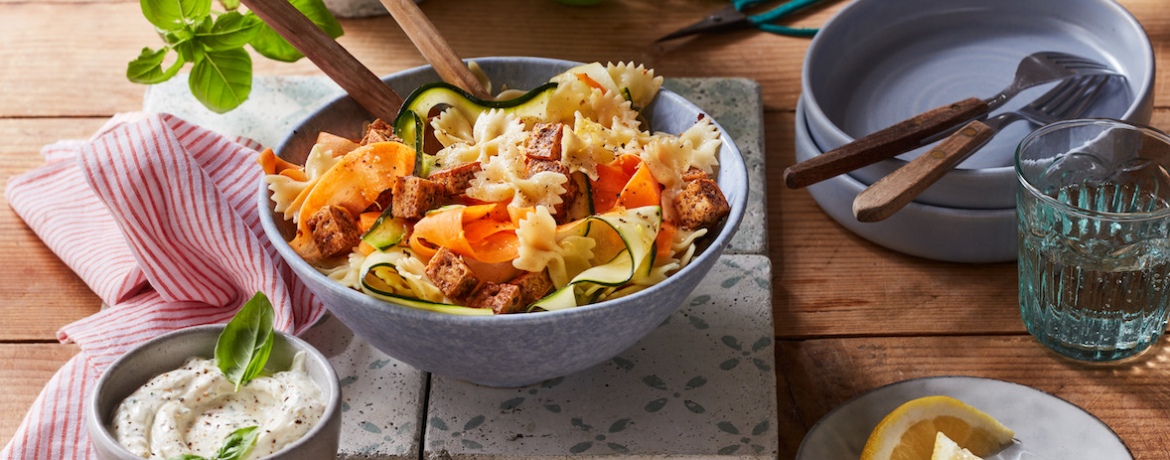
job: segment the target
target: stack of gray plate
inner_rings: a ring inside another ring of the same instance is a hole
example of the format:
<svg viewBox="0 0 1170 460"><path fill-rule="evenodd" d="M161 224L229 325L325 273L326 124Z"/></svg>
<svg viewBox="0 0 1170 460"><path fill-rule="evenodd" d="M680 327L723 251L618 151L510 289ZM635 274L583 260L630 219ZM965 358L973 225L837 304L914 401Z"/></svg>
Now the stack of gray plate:
<svg viewBox="0 0 1170 460"><path fill-rule="evenodd" d="M1008 86L1022 57L1038 51L1057 51L1080 55L1107 64L1127 78L1113 82L1083 116L1115 118L1146 124L1151 117L1155 64L1152 47L1140 24L1122 7L1111 0L858 0L835 15L812 41L802 71L803 92L796 113L796 160L800 162L927 110L971 97L988 98ZM1015 260L1016 250L1014 151L1020 140L1037 126L1022 121L1005 127L991 142L889 219L874 223L859 223L852 214L852 199L866 187L920 154L922 149L810 186L809 191L824 211L843 226L873 242L904 253L937 260L957 262L994 262ZM1028 89L991 114L1018 109L1050 89L1054 83Z"/></svg>

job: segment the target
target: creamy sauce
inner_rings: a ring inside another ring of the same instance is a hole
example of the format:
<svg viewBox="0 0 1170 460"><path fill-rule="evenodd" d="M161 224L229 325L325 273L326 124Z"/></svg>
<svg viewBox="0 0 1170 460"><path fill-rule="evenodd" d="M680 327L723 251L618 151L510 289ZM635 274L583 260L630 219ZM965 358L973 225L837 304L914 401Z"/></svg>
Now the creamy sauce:
<svg viewBox="0 0 1170 460"><path fill-rule="evenodd" d="M296 354L291 370L251 380L237 392L213 361L200 358L191 358L182 368L157 376L124 400L115 411L111 429L119 443L135 454L148 459L165 459L184 454L192 454L210 458L217 452L225 438L236 429L252 426L261 427L256 444L246 459L256 459L278 451L286 445L299 439L317 423L324 413L325 401L320 390L309 378L304 369L304 352Z"/></svg>

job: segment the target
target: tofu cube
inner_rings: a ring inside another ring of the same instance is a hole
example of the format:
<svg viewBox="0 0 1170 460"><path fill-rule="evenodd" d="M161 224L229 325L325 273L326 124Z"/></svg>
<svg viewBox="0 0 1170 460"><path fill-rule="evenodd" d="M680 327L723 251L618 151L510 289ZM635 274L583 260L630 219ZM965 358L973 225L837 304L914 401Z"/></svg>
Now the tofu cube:
<svg viewBox="0 0 1170 460"><path fill-rule="evenodd" d="M711 228L730 213L730 207L716 182L709 179L699 179L690 182L676 198L675 203L675 208L680 220L679 224L683 227L688 229Z"/></svg>
<svg viewBox="0 0 1170 460"><path fill-rule="evenodd" d="M468 303L468 306L474 308L487 308L492 310L496 314L520 313L526 311L526 306L521 301L520 287L512 284L499 284L487 282L477 290Z"/></svg>
<svg viewBox="0 0 1170 460"><path fill-rule="evenodd" d="M431 181L414 176L400 176L395 179L392 188L392 213L394 217L406 219L421 219L435 204L438 197L442 190L439 185Z"/></svg>
<svg viewBox="0 0 1170 460"><path fill-rule="evenodd" d="M428 278L449 298L459 300L467 298L479 286L479 281L471 270L464 262L460 256L445 248L441 248L427 264L425 271Z"/></svg>
<svg viewBox="0 0 1170 460"><path fill-rule="evenodd" d="M550 277L545 271L538 272L525 272L507 283L519 287L521 304L526 307L536 302L551 292L554 286Z"/></svg>
<svg viewBox="0 0 1170 460"><path fill-rule="evenodd" d="M439 185L446 196L454 196L464 194L469 187L471 181L482 168L480 162L473 162L459 166L447 168L431 173L427 179Z"/></svg>
<svg viewBox="0 0 1170 460"><path fill-rule="evenodd" d="M559 123L536 123L533 127L528 139L528 143L525 152L528 158L539 160L554 161L560 161L562 158L561 142L564 125Z"/></svg>
<svg viewBox="0 0 1170 460"><path fill-rule="evenodd" d="M336 206L328 206L317 211L308 218L306 225L318 250L324 258L330 258L349 253L360 242L361 232L354 217L346 209Z"/></svg>

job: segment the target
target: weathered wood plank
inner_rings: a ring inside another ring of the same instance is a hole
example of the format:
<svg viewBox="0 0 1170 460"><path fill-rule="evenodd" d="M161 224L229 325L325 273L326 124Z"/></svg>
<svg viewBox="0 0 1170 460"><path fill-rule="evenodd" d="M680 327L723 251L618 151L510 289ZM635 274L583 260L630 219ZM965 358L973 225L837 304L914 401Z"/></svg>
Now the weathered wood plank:
<svg viewBox="0 0 1170 460"><path fill-rule="evenodd" d="M891 251L861 238L830 219L816 204L806 189L792 190L783 186L782 174L785 167L794 163L793 114L768 112L766 116L768 160L766 173L769 180L769 227L770 255L773 263L775 327L778 337L845 335L883 335L1024 332L1018 315L1015 264L970 265L935 262Z"/></svg>
<svg viewBox="0 0 1170 460"><path fill-rule="evenodd" d="M8 262L0 265L0 298L6 299L0 305L0 341L21 340L55 340L57 330L64 325L98 311L101 301L59 258L48 249L7 203L6 198L0 197L0 243L0 259ZM105 118L84 119L0 119L0 137L6 141L0 144L0 183L6 188L10 176L27 172L44 163L39 151L44 145L60 139L84 139L89 137L105 122Z"/></svg>
<svg viewBox="0 0 1170 460"><path fill-rule="evenodd" d="M44 386L61 366L80 351L75 345L49 344L0 344L0 387L5 388L0 394L0 443L7 444L12 438L27 412Z"/></svg>
<svg viewBox="0 0 1170 460"><path fill-rule="evenodd" d="M448 0L420 5L461 56L516 55L540 56L585 61L631 60L647 64L667 76L737 76L760 81L768 110L793 110L799 93L801 64L809 39L781 37L752 31L700 37L670 43L664 47L652 44L653 39L721 8L725 1L670 0L661 2L606 1L595 7L575 8L544 0L510 0L491 3L498 14L486 13L476 0ZM160 47L160 41L138 11L138 2L98 2L79 3L27 2L0 2L0 30L50 32L41 34L11 33L0 36L0 117L26 116L103 115L140 108L143 87L125 81L125 65L145 46ZM347 33L340 42L378 75L424 64L423 59L389 17L342 21ZM1170 17L1161 13L1160 0L1128 0L1123 3L1139 17L1158 45L1157 56L1164 69L1169 64L1164 42L1170 37ZM257 57L253 60L257 74L320 74L306 60L293 64L277 63ZM793 25L817 26L846 4L839 0L797 17ZM1167 105L1169 88L1163 76L1157 83L1157 104Z"/></svg>
<svg viewBox="0 0 1170 460"><path fill-rule="evenodd" d="M797 446L809 428L833 408L864 392L884 385L919 377L961 375L999 379L1037 388L1077 405L1101 419L1123 439L1138 460L1164 459L1170 455L1170 439L1164 435L1166 420L1170 420L1170 403L1164 383L1170 374L1164 365L1170 355L1169 341L1164 339L1140 361L1125 365L1100 367L1087 366L1064 359L1049 351L1028 335L1003 337L973 336L969 337L863 338L793 341L782 340L777 342L777 365L791 392L788 396L798 420L787 422L794 426L803 426L803 431L781 429L780 458L793 458L796 450L784 451L788 446Z"/></svg>

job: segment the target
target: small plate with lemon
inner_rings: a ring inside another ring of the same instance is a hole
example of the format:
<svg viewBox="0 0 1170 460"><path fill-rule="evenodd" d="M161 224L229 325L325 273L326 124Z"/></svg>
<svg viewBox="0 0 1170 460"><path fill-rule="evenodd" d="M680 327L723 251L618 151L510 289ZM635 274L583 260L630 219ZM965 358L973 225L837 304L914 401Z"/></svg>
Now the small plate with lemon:
<svg viewBox="0 0 1170 460"><path fill-rule="evenodd" d="M1075 458L1132 460L1133 456L1123 442L1107 425L1080 407L1037 389L1009 382L982 378L953 376L914 379L892 384L872 390L848 401L829 412L809 430L797 453L796 460L1051 460Z"/></svg>

